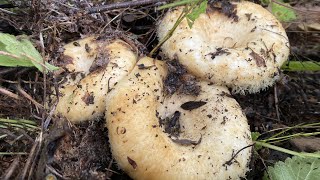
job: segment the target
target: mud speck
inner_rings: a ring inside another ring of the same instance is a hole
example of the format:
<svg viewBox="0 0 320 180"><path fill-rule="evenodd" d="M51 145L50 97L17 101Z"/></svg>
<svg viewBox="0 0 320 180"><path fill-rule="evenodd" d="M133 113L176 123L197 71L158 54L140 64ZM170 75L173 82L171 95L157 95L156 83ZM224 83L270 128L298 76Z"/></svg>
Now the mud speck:
<svg viewBox="0 0 320 180"><path fill-rule="evenodd" d="M167 94L171 95L177 92L178 93L186 94L191 95L198 95L200 91L200 87L197 82L196 78L192 75L187 73L187 71L184 66L179 63L178 60L167 61L167 65L169 73L168 74L164 81L165 90Z"/></svg>

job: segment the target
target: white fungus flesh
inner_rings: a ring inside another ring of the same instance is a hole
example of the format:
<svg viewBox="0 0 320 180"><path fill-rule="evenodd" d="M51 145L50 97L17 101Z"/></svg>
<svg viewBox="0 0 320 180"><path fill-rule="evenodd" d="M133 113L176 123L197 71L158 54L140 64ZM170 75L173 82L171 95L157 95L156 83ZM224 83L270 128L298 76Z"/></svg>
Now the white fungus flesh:
<svg viewBox="0 0 320 180"><path fill-rule="evenodd" d="M137 64L131 73L121 81L107 96L106 115L109 138L113 156L120 167L133 179L206 179L239 179L245 177L250 159L251 148L244 148L251 144L250 130L245 116L236 100L231 97L226 87L216 86L204 81L198 82L201 89L199 95L174 94L170 96L165 94L163 81L167 74L167 65L163 62L144 57ZM170 135L159 122L164 119L178 121L180 125L179 135ZM239 154L232 158L237 153Z"/></svg>
<svg viewBox="0 0 320 180"><path fill-rule="evenodd" d="M259 5L249 2L241 1L243 2L233 2L227 6L222 4L220 8L213 8L209 4L206 13L201 14L195 21L191 29L188 26L187 20L183 20L174 32L171 38L164 43L162 47L163 53L171 59L176 58L193 74L216 84L230 87L234 93L253 93L272 85L279 76L279 70L282 64L286 61L289 54L289 44L287 36L280 22L270 13L265 9ZM163 39L175 23L184 8L182 7L169 11L161 22L158 27L158 36L160 40Z"/></svg>
<svg viewBox="0 0 320 180"><path fill-rule="evenodd" d="M90 120L103 115L105 110L105 100L106 94L112 90L119 80L120 80L130 72L136 64L137 58L137 53L133 51L133 48L125 42L121 40L97 40L94 38L87 38L69 44L65 46L64 60L68 62L67 69L72 72L82 73L82 78L74 80L68 76L66 82L60 85L59 90L59 100L56 109L56 113L64 117L72 122L78 122L86 120Z"/></svg>

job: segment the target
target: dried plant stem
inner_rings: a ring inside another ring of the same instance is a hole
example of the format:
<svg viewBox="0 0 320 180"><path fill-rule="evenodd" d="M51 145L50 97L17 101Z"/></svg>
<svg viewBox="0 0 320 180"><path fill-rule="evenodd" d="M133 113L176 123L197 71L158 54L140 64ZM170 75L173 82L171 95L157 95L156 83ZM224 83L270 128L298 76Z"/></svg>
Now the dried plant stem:
<svg viewBox="0 0 320 180"><path fill-rule="evenodd" d="M157 10L161 10L174 7L183 5L190 4L190 3L198 1L199 0L180 0L182 1L178 1L168 4L164 4L166 5L161 6L158 8L157 9Z"/></svg>
<svg viewBox="0 0 320 180"><path fill-rule="evenodd" d="M97 7L89 8L87 10L89 14L93 13L97 13L111 10L123 8L129 8L134 6L138 6L152 4L163 2L167 2L169 0L137 0L139 1L134 1L122 2L111 4L106 5Z"/></svg>
<svg viewBox="0 0 320 180"><path fill-rule="evenodd" d="M311 153L297 152L277 146L267 143L259 141L255 141L255 144L258 145L281 152L289 154L296 156L302 157L304 158L309 157L320 158L320 154L315 153Z"/></svg>
<svg viewBox="0 0 320 180"><path fill-rule="evenodd" d="M18 95L13 93L10 91L2 87L0 87L0 94L2 94L12 98L18 100L20 99Z"/></svg>
<svg viewBox="0 0 320 180"><path fill-rule="evenodd" d="M23 96L29 100L36 106L39 108L44 108L44 106L39 103L35 100L27 93L19 86L16 87L18 88L16 88L19 93L23 95Z"/></svg>
<svg viewBox="0 0 320 180"><path fill-rule="evenodd" d="M10 165L8 169L6 171L1 178L1 179L5 180L9 180L10 179L12 175L15 171L19 164L20 159L20 155L19 157L18 155Z"/></svg>
<svg viewBox="0 0 320 180"><path fill-rule="evenodd" d="M154 47L150 53L149 52L149 57L153 57L151 56L169 39L173 34L173 33L179 25L184 19L192 10L195 7L196 3L194 4L189 8L185 8L179 16L177 20L174 25L162 40L157 44L155 48Z"/></svg>

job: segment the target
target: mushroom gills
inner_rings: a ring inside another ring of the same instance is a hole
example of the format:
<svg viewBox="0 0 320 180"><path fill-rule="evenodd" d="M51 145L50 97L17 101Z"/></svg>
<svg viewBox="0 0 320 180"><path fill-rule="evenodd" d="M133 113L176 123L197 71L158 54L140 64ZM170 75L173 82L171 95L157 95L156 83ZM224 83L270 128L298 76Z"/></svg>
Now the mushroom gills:
<svg viewBox="0 0 320 180"><path fill-rule="evenodd" d="M167 63L145 57L139 60L139 64L152 67L148 69L140 69L138 64L129 75L119 82L115 89L107 95L106 117L110 143L113 156L120 167L134 179L237 179L244 177L248 169L247 165L250 160L251 148L245 148L232 160L233 155L239 150L251 144L250 130L245 116L236 100L228 96L229 92L226 87L214 86L205 81L198 82L200 89L199 95L176 93L169 95L164 91L164 80L168 74ZM167 119L167 126L159 122ZM173 132L168 132L171 126Z"/></svg>

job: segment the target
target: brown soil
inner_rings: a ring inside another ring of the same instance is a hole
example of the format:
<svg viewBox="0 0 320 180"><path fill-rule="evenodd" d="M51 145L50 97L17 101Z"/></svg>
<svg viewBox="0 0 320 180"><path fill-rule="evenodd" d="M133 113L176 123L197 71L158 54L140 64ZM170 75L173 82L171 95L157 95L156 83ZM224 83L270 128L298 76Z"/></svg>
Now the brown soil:
<svg viewBox="0 0 320 180"><path fill-rule="evenodd" d="M0 126L0 135L8 135L0 140L0 152L27 152L27 154L17 155L0 155L0 179L28 179L54 178L61 179L130 179L126 174L119 170L111 155L108 142L107 130L104 126L105 119L101 118L78 125L72 125L62 119L52 116L53 104L46 108L41 105L46 103L47 96L56 94L49 89L56 86L56 81L53 74L44 75L33 68L16 68L0 67L0 86L18 95L19 99L0 93L0 117L14 119L30 119L37 123L39 128L32 131L25 127L16 129L8 124L5 129ZM10 10L13 14L0 10L0 31L16 35L28 34L42 55L52 64L57 64L64 44L89 34L102 34L107 37L120 37L128 42L139 42L139 50L144 53L153 49L157 42L154 31L157 22L164 12L154 10L154 4L124 9L120 9L87 15L87 9L102 5L102 1L90 1L67 0L53 1L6 1L0 1L0 8ZM320 72L283 72L281 80L273 87L259 93L251 95L232 95L240 104L248 118L252 132L266 133L263 137L271 136L267 131L281 127L292 126L302 123L319 122L320 104ZM319 22L319 6L316 2L305 0L298 0L291 3L295 8L300 9L298 22L285 24L292 48L291 60L310 60L319 61L320 54L319 39L319 30L302 30L300 25L304 22L306 26L313 22ZM252 171L248 173L247 179L261 179L267 164L271 165L280 160L284 160L289 155L266 149L259 150L259 156L253 156L251 167ZM186 89L175 87L173 91L184 90L193 93L197 93L193 77L188 77L183 73L173 71L174 77L181 84L186 85ZM299 142L288 141L277 145L294 150L316 151L315 147L307 147ZM300 132L301 128L293 131ZM313 12L318 11L318 16ZM306 132L311 130L302 130Z"/></svg>

